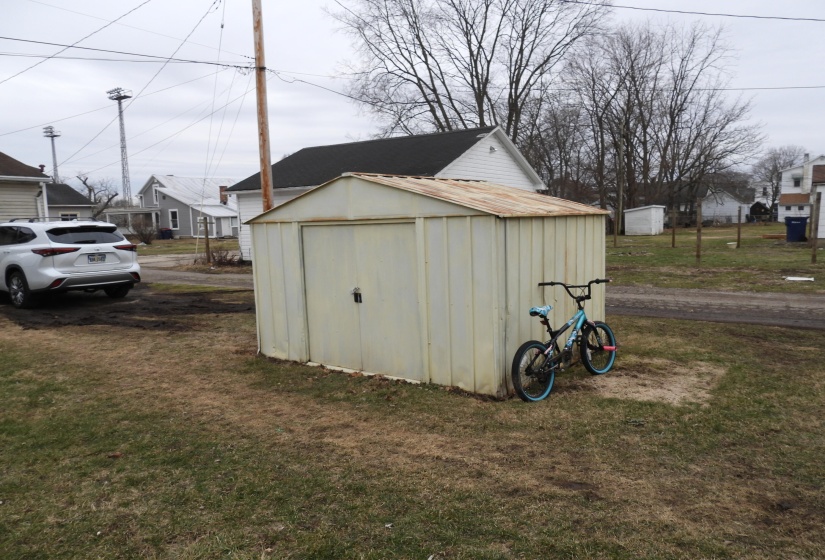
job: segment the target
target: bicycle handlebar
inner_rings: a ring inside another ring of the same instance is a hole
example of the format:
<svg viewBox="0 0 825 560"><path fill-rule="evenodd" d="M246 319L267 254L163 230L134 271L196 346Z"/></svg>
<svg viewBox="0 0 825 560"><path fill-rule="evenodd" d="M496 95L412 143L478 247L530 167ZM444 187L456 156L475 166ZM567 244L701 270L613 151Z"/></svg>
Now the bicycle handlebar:
<svg viewBox="0 0 825 560"><path fill-rule="evenodd" d="M605 278L603 279L596 279L592 280L585 285L570 285L560 282L553 281L549 282L542 282L537 285L539 286L554 286L558 285L562 286L566 288L587 288L594 284L608 283L613 280L609 278Z"/></svg>
<svg viewBox="0 0 825 560"><path fill-rule="evenodd" d="M594 279L584 285L569 285L562 282L557 282L553 281L549 282L542 282L537 285L540 286L562 286L570 297L575 300L580 310L584 301L591 299L591 286L594 284L608 283L612 280L608 278L603 279ZM572 293L571 289L581 289L582 293L577 296ZM583 293L585 289L587 293Z"/></svg>

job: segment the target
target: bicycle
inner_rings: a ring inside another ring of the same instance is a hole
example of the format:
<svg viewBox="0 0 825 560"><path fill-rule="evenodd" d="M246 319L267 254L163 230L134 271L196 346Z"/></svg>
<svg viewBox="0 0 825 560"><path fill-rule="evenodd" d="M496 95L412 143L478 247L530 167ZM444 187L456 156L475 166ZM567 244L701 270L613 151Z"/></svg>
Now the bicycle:
<svg viewBox="0 0 825 560"><path fill-rule="evenodd" d="M538 286L562 286L570 297L576 302L577 310L573 317L557 330L553 330L549 322L548 315L553 307L549 305L529 309L530 315L540 317L540 321L547 329L550 339L544 343L534 340L523 343L515 354L511 372L513 385L518 396L523 400L529 402L539 401L547 397L552 389L557 369L561 371L573 364L573 345L578 342L582 364L592 375L601 375L607 373L614 365L617 349L615 336L611 328L605 322L588 320L584 310L584 302L591 299L592 285L610 282L610 279L595 279L584 285L570 285L560 282L541 282ZM564 333L572 327L573 329L561 350L558 343ZM577 294L572 292L578 290Z"/></svg>

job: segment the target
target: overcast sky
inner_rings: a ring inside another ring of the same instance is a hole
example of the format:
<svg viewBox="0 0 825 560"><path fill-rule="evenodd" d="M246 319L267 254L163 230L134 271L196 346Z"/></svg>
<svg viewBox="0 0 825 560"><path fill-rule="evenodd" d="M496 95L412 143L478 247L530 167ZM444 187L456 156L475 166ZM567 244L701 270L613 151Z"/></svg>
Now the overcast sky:
<svg viewBox="0 0 825 560"><path fill-rule="evenodd" d="M51 142L43 136L43 126L52 125L62 134L56 139L58 171L64 181L82 172L121 183L121 170L117 102L108 100L107 91L117 87L132 91L134 99L123 102L132 193L140 189L151 173L243 179L259 170L253 76L247 72L203 64L136 62L138 54L245 65L253 54L250 0L83 0L0 0L0 151L30 165L45 164L50 174L52 166ZM719 17L634 10L617 6L825 20L825 0L615 0L614 19L686 22L697 20L726 26L727 39L735 54L731 88L783 88L820 86L824 89L757 89L730 93L752 98L754 120L763 124L768 146L801 145L813 155L825 153L825 139L822 135L825 81L820 70L825 57L824 22ZM346 98L327 90L345 91L344 79L335 78L354 55L349 40L322 8L335 5L327 0L263 1L267 67L279 73L268 81L269 116L273 162L304 147L368 139L378 128L372 117ZM91 50L70 49L44 62L43 56L58 53L63 47L38 43L50 43L132 53L125 56Z"/></svg>

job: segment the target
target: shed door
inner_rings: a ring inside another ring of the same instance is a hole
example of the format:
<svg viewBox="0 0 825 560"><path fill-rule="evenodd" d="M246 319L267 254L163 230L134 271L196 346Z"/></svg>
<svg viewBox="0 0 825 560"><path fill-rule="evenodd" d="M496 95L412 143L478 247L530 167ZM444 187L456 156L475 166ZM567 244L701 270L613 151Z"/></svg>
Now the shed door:
<svg viewBox="0 0 825 560"><path fill-rule="evenodd" d="M310 360L319 363L416 380L423 378L423 363L417 287L417 259L414 224L398 224L307 226L302 228L309 338ZM359 299L351 292L359 287Z"/></svg>

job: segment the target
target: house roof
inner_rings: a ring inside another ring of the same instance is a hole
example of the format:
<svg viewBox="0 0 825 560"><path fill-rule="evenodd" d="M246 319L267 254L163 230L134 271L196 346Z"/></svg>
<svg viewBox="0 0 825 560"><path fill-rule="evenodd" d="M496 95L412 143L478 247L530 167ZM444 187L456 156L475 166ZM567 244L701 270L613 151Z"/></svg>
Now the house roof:
<svg viewBox="0 0 825 560"><path fill-rule="evenodd" d="M236 180L229 178L209 178L183 177L171 175L152 175L143 188L141 192L156 181L160 188L159 192L168 195L182 203L199 209L203 204L204 212L214 216L218 215L206 210L207 207L231 208L232 212L226 215L236 215L234 201L228 201L226 205L221 203L218 189L222 186L229 186L234 184Z"/></svg>
<svg viewBox="0 0 825 560"><path fill-rule="evenodd" d="M810 204L810 195L806 193L789 193L785 194L781 194L779 200L779 205L797 205Z"/></svg>
<svg viewBox="0 0 825 560"><path fill-rule="evenodd" d="M321 185L347 172L372 173L412 176L432 176L437 174L497 127L484 127L448 132L381 139L341 144L305 148L272 165L273 183L275 188L302 187ZM256 173L229 188L229 192L261 190L260 173Z"/></svg>
<svg viewBox="0 0 825 560"><path fill-rule="evenodd" d="M342 177L352 177L448 202L504 218L517 217L553 217L587 215L605 215L609 212L588 205L484 181L427 177L387 175L359 173L345 173ZM252 220L253 223L270 212L275 212L295 201L307 196L316 196L322 192L323 186L303 194ZM326 183L332 184L335 180Z"/></svg>
<svg viewBox="0 0 825 560"><path fill-rule="evenodd" d="M48 206L81 206L90 207L94 205L91 200L68 185L59 183L50 183L47 188Z"/></svg>
<svg viewBox="0 0 825 560"><path fill-rule="evenodd" d="M39 168L29 166L11 157L4 153L0 152L0 176L35 178L42 178L50 180L48 176L41 172Z"/></svg>

